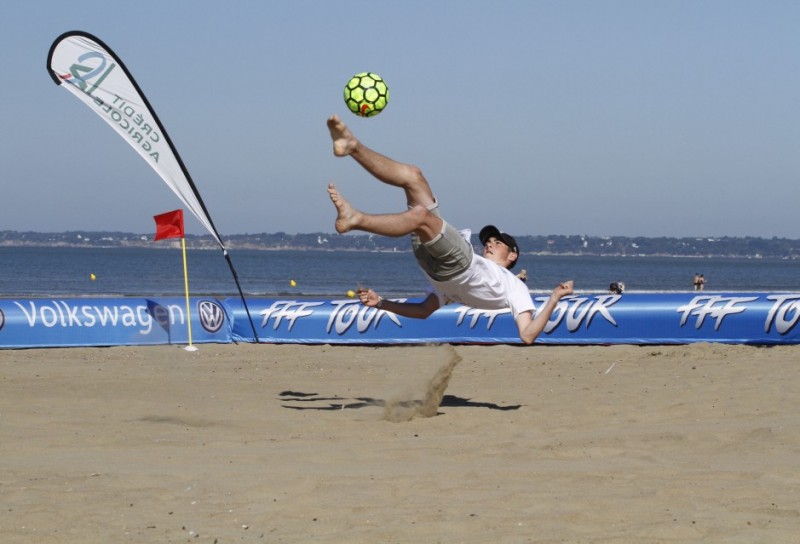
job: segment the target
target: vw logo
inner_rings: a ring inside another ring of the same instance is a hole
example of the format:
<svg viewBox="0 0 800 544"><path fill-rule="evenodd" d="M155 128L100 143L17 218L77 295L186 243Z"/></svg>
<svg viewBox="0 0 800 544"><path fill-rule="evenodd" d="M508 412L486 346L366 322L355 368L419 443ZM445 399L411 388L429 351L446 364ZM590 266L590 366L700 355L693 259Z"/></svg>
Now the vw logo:
<svg viewBox="0 0 800 544"><path fill-rule="evenodd" d="M224 323L225 315L223 308L217 302L205 300L198 303L198 310L201 326L210 333L215 333L220 330L220 329Z"/></svg>

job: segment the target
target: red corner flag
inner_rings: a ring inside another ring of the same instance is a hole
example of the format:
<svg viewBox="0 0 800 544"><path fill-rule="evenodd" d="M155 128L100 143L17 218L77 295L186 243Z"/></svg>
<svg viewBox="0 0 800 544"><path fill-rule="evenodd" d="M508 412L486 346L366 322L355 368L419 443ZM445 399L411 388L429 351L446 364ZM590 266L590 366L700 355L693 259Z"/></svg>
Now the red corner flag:
<svg viewBox="0 0 800 544"><path fill-rule="evenodd" d="M173 211L153 216L156 223L156 229L154 241L170 238L184 238L183 209L178 209Z"/></svg>

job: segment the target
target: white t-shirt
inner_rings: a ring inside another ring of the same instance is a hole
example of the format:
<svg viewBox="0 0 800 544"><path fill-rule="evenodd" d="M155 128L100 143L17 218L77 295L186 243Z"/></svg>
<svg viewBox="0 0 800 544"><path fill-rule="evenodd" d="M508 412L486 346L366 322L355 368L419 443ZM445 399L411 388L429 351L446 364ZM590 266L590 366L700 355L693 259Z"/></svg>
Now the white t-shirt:
<svg viewBox="0 0 800 544"><path fill-rule="evenodd" d="M428 278L439 300L441 306L454 302L463 304L477 309L494 310L510 308L514 318L524 311L531 311L535 309L531 296L526 285L510 271L483 257L475 254L470 267L466 271L452 279L443 282Z"/></svg>

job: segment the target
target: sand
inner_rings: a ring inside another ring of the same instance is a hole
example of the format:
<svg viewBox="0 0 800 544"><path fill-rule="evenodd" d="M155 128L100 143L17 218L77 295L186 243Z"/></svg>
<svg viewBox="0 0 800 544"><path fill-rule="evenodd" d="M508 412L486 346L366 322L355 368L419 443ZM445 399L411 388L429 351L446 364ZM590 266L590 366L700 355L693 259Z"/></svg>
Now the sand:
<svg viewBox="0 0 800 544"><path fill-rule="evenodd" d="M0 541L4 543L316 542L335 543L787 543L800 541L800 347L756 347L701 344L687 346L607 347L427 346L377 347L270 345L201 345L194 354L175 346L0 351Z"/></svg>

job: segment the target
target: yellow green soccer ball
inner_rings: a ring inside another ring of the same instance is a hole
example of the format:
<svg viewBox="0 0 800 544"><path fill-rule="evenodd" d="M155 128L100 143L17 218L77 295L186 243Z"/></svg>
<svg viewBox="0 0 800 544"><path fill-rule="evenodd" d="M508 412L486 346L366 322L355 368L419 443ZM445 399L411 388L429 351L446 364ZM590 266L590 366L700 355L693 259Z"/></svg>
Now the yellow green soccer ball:
<svg viewBox="0 0 800 544"><path fill-rule="evenodd" d="M368 72L364 72L355 75L349 80L344 89L344 100L350 111L359 116L366 117L371 117L379 114L385 108L388 103L389 97L389 90L387 84L379 75Z"/></svg>

